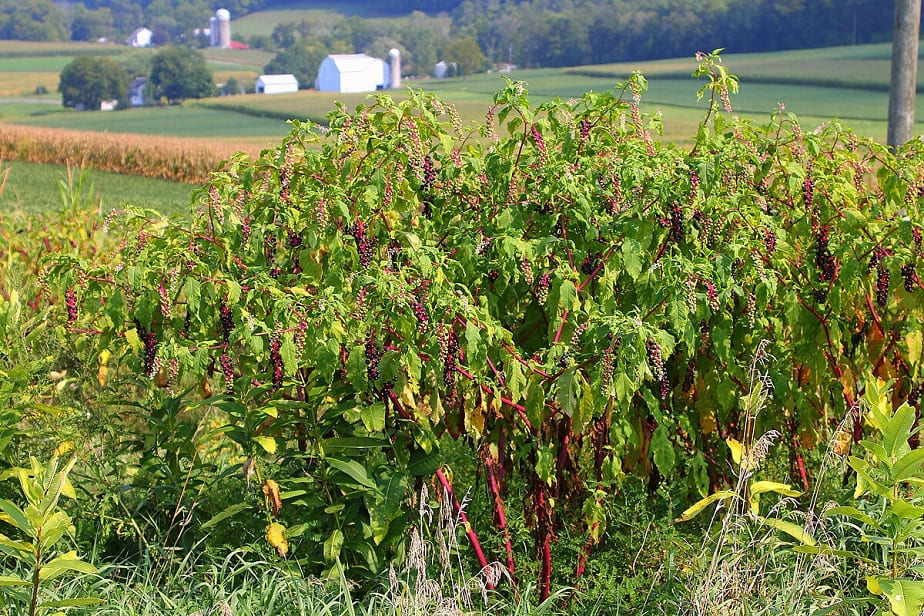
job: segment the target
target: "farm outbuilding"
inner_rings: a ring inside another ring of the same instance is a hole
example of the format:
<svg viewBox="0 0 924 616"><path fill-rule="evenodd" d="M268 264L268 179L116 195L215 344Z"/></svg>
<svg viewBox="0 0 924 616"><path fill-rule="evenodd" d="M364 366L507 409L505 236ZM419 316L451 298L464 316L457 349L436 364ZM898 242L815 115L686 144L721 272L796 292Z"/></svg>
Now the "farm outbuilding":
<svg viewBox="0 0 924 616"><path fill-rule="evenodd" d="M269 75L260 75L255 82L255 92L259 94L273 94L297 92L299 87L297 79L293 74L273 74Z"/></svg>
<svg viewBox="0 0 924 616"><path fill-rule="evenodd" d="M144 26L133 31L126 41L126 44L132 47L147 47L152 46L153 42L152 43L153 32Z"/></svg>
<svg viewBox="0 0 924 616"><path fill-rule="evenodd" d="M315 86L317 90L346 93L365 92L370 92L388 87L391 82L391 73L388 62L363 54L333 54L326 57L320 65Z"/></svg>

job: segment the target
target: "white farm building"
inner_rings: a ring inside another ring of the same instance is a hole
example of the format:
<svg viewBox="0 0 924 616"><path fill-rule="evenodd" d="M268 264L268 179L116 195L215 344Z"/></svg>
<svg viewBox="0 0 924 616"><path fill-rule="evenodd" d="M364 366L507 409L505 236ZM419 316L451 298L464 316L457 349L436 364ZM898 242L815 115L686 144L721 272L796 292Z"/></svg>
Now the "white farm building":
<svg viewBox="0 0 924 616"><path fill-rule="evenodd" d="M264 74L259 76L255 82L255 92L259 94L273 94L297 92L299 85L295 76L291 74L272 74L268 75Z"/></svg>
<svg viewBox="0 0 924 616"><path fill-rule="evenodd" d="M388 88L391 83L391 71L388 63L380 59L363 54L333 54L326 57L320 65L315 86L317 90L346 93L371 92L379 89Z"/></svg>

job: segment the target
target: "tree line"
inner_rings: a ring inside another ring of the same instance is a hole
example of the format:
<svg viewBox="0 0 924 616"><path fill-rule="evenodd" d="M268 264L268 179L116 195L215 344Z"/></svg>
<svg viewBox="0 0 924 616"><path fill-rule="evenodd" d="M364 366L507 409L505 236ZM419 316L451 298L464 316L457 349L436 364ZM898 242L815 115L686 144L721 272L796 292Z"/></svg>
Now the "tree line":
<svg viewBox="0 0 924 616"><path fill-rule="evenodd" d="M696 2L685 0L529 0L513 3L496 0L464 0L452 13L454 30L474 37L491 60L510 62L526 67L563 66L661 58L691 56L697 51L723 47L730 52L752 52L888 41L892 36L893 4L870 0L703 0Z"/></svg>

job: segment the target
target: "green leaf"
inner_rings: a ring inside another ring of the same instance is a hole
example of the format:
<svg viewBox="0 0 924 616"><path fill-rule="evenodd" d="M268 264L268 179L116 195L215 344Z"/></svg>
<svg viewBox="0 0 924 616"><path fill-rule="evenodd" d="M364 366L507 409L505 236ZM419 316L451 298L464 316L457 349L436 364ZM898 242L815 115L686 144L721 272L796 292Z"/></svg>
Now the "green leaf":
<svg viewBox="0 0 924 616"><path fill-rule="evenodd" d="M892 467L892 475L893 479L896 483L905 481L913 476L924 462L924 448L919 448L911 451L897 460Z"/></svg>
<svg viewBox="0 0 924 616"><path fill-rule="evenodd" d="M343 547L344 537L343 532L339 529L335 529L324 543L323 548L324 559L328 563L332 563L337 560Z"/></svg>
<svg viewBox="0 0 924 616"><path fill-rule="evenodd" d="M335 458L327 458L326 460L329 465L339 471L343 472L355 481L362 486L373 490L377 486L364 467L355 460L342 460Z"/></svg>
<svg viewBox="0 0 924 616"><path fill-rule="evenodd" d="M924 508L916 506L900 498L896 498L890 504L890 508L895 515L904 519L917 519L924 516Z"/></svg>
<svg viewBox="0 0 924 616"><path fill-rule="evenodd" d="M622 245L621 250L623 261L627 274L634 280L638 279L643 269L643 264L641 259L641 255L643 251L641 244L636 240L632 238L625 238Z"/></svg>
<svg viewBox="0 0 924 616"><path fill-rule="evenodd" d="M696 516L716 501L723 501L735 497L736 493L732 490L725 490L716 492L698 501L693 505L684 511L675 521L680 522L688 521Z"/></svg>
<svg viewBox="0 0 924 616"><path fill-rule="evenodd" d="M206 530L226 519L231 517L242 511L248 509L249 505L245 503L237 503L231 505L205 522L200 527L201 530Z"/></svg>
<svg viewBox="0 0 924 616"><path fill-rule="evenodd" d="M880 578L878 582L880 589L887 599L895 616L920 616L924 602L924 582L920 581L904 579L891 580Z"/></svg>
<svg viewBox="0 0 924 616"><path fill-rule="evenodd" d="M19 586L30 586L33 584L29 581L23 580L15 576L11 575L0 575L0 587Z"/></svg>
<svg viewBox="0 0 924 616"><path fill-rule="evenodd" d="M35 536L35 531L33 526L28 520L23 510L13 503L5 499L0 499L0 509L5 515L1 519L11 524L31 537Z"/></svg>
<svg viewBox="0 0 924 616"><path fill-rule="evenodd" d="M71 572L89 574L97 573L97 569L91 564L77 558L75 551L71 551L44 564L41 568L39 574L39 579L43 581L54 579L66 573Z"/></svg>
<svg viewBox="0 0 924 616"><path fill-rule="evenodd" d="M407 467L407 472L413 476L429 476L436 472L442 461L442 457L437 450L428 454L420 450L415 450L411 455Z"/></svg>
<svg viewBox="0 0 924 616"><path fill-rule="evenodd" d="M875 520L867 514L862 512L856 508L851 506L838 506L825 510L822 514L823 517L829 517L835 515L843 515L874 528L879 529L880 527L877 521Z"/></svg>
<svg viewBox="0 0 924 616"><path fill-rule="evenodd" d="M882 437L883 445L893 460L897 458L902 449L907 447L907 442L910 437L915 418L915 412L913 408L906 404L902 404L895 412L886 424L882 430Z"/></svg>
<svg viewBox="0 0 924 616"><path fill-rule="evenodd" d="M664 424L659 424L652 435L651 440L651 444L652 458L659 471L665 476L669 475L675 464L676 458L672 443L669 441L667 430Z"/></svg>
<svg viewBox="0 0 924 616"><path fill-rule="evenodd" d="M106 603L105 599L94 597L83 597L77 598L56 600L39 603L39 607L74 607L96 605Z"/></svg>
<svg viewBox="0 0 924 616"><path fill-rule="evenodd" d="M365 437L333 437L320 441L321 449L328 454L341 451L363 449L373 449L385 447L390 445L389 441L380 439Z"/></svg>

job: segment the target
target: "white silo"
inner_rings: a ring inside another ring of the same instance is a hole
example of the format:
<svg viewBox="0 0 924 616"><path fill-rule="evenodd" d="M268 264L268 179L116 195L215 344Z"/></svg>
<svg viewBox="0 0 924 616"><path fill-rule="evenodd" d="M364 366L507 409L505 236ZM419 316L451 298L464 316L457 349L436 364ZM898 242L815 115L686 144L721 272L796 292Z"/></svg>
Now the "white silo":
<svg viewBox="0 0 924 616"><path fill-rule="evenodd" d="M218 20L216 16L212 16L209 20L209 43L210 47L218 47L219 42L218 39Z"/></svg>
<svg viewBox="0 0 924 616"><path fill-rule="evenodd" d="M216 17L218 24L218 35L217 46L221 48L231 48L230 19L230 14L228 10L221 8L216 11Z"/></svg>
<svg viewBox="0 0 924 616"><path fill-rule="evenodd" d="M389 52L389 60L390 78L389 89L396 89L401 87L401 71L400 52L398 49L392 48Z"/></svg>

